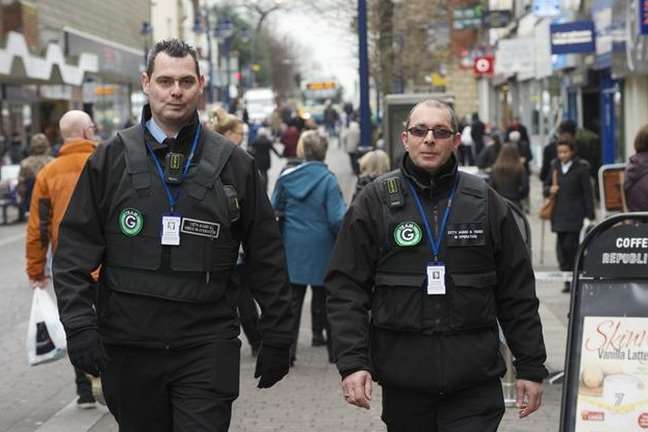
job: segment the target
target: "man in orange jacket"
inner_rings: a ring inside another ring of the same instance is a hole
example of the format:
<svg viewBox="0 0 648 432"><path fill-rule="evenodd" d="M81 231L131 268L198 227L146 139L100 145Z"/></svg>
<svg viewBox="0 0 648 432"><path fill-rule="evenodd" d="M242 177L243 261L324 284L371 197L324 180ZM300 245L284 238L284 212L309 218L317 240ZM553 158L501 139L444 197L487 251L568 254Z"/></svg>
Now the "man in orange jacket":
<svg viewBox="0 0 648 432"><path fill-rule="evenodd" d="M73 110L64 114L59 123L60 131L64 141L57 159L47 164L37 175L31 199L26 241L27 274L33 288L45 289L49 283L49 276L46 267L48 249L51 245L52 253L56 248L59 224L64 215L79 177L88 157L93 153L96 147L94 132L95 127L89 115L83 111ZM77 392L78 396L77 405L81 408L94 408L96 404L92 392L91 382L83 372L75 368Z"/></svg>

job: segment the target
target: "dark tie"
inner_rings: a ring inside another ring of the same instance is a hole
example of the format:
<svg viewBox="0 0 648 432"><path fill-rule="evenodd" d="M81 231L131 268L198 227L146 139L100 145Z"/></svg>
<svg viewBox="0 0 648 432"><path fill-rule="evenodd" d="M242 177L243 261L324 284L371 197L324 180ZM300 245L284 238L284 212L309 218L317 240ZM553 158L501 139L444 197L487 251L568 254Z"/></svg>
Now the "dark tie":
<svg viewBox="0 0 648 432"><path fill-rule="evenodd" d="M165 138L162 144L166 146L169 151L175 151L177 140L174 138Z"/></svg>

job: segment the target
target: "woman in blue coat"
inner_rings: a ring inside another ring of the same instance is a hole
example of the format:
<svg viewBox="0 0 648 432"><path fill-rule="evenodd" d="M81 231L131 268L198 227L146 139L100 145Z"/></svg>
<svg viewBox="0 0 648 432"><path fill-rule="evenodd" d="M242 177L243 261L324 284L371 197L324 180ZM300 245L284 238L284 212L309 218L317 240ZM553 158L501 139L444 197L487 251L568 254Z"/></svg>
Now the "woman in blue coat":
<svg viewBox="0 0 648 432"><path fill-rule="evenodd" d="M293 292L294 338L291 353L291 365L295 359L302 305L307 285L312 287L313 346L324 344L323 330L328 328L328 322L326 318L324 280L325 272L334 247L337 232L342 221L346 208L341 191L335 176L323 162L329 145L316 131L307 131L301 135L297 150L298 156L305 160L302 164L284 171L277 181L272 198L272 204L278 213L283 215L280 222L286 253L289 277ZM329 353L329 360L332 360L330 348L330 335L326 342Z"/></svg>

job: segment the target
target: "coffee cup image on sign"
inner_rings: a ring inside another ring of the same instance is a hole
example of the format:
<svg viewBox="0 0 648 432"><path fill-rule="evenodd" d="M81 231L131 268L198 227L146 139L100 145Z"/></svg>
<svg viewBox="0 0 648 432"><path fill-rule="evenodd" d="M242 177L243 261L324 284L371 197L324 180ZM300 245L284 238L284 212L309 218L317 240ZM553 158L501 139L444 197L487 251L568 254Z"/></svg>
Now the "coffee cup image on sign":
<svg viewBox="0 0 648 432"><path fill-rule="evenodd" d="M603 396L603 386L606 376L611 375L622 374L624 373L623 366L621 361L607 361L605 362L588 362L583 365L582 371L580 379L581 383L579 387L579 393L594 396Z"/></svg>

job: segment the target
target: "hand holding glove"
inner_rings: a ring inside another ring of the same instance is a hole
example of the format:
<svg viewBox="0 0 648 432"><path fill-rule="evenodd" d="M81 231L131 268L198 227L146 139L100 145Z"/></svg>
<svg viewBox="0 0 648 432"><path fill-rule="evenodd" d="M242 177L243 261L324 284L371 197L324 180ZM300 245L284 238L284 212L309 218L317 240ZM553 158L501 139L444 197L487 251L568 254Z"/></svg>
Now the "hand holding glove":
<svg viewBox="0 0 648 432"><path fill-rule="evenodd" d="M96 328L87 328L80 331L73 333L67 337L67 347L68 355L73 366L83 371L96 377L100 376L100 371L104 369L106 356L105 352L101 343Z"/></svg>
<svg viewBox="0 0 648 432"><path fill-rule="evenodd" d="M259 379L258 388L269 388L282 379L289 372L289 347L284 348L262 345L258 354L254 377Z"/></svg>

